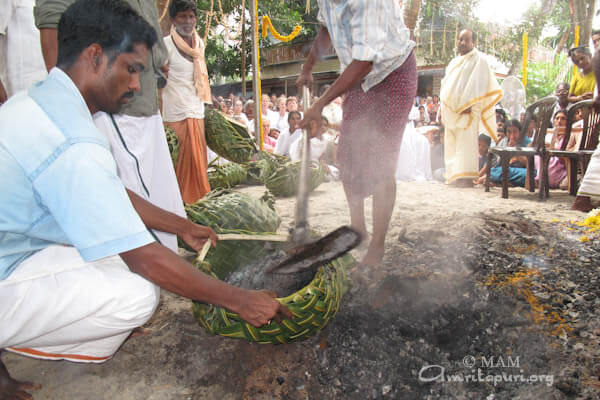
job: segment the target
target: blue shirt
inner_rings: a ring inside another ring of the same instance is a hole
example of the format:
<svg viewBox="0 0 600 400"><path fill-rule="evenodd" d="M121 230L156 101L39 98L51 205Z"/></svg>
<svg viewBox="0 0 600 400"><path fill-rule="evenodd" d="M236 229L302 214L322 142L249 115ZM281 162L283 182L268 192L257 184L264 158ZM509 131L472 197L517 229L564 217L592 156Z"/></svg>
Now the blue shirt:
<svg viewBox="0 0 600 400"><path fill-rule="evenodd" d="M382 81L392 72L401 66L410 54L415 44L410 38L410 33L403 20L402 8L397 0L318 0L319 10L318 19L321 24L327 27L331 40L340 61L343 71L354 60L373 62L372 69L365 78L362 87L365 92Z"/></svg>
<svg viewBox="0 0 600 400"><path fill-rule="evenodd" d="M6 278L25 259L36 252L53 244L64 244L76 247L84 260L89 262L136 248L154 242L152 237L135 211L118 176L115 162L110 152L107 140L94 124L89 110L77 87L63 71L55 67L45 80L32 87L29 91L16 94L0 108L0 176L2 180L0 195L0 280Z"/></svg>

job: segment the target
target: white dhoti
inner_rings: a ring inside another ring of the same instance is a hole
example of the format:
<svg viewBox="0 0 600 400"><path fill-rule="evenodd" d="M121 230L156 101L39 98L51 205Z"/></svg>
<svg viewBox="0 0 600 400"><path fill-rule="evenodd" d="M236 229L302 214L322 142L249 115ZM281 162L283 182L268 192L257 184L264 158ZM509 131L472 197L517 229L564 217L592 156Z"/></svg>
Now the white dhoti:
<svg viewBox="0 0 600 400"><path fill-rule="evenodd" d="M57 360L62 359L80 362L103 362L110 358L118 349L134 328L139 327L149 320L157 306L160 292L159 288L139 275L131 272L119 256L108 257L91 263L84 262L75 248L65 246L53 245L35 254L21 263L7 279L0 282L0 347L13 352L37 358Z"/></svg>
<svg viewBox="0 0 600 400"><path fill-rule="evenodd" d="M580 186L577 195L580 196L596 197L600 197L600 145L594 152L591 158Z"/></svg>
<svg viewBox="0 0 600 400"><path fill-rule="evenodd" d="M474 179L478 177L478 137L479 133L485 133L495 140L496 136L496 127L494 106L502 99L502 91L485 57L477 49L473 49L465 54L457 56L447 66L444 78L441 83L440 97L441 103L441 114L445 129L444 141L445 156L446 182L451 183L459 179Z"/></svg>
<svg viewBox="0 0 600 400"><path fill-rule="evenodd" d="M409 122L406 126L404 131L396 173L396 180L401 181L417 181L419 182L433 180L432 176L430 150L430 145L428 140L414 128L413 123Z"/></svg>
<svg viewBox="0 0 600 400"><path fill-rule="evenodd" d="M180 191L166 141L162 118L158 113L149 117L135 117L124 115L114 115L115 121L120 131L122 138L117 132L108 114L100 112L94 115L94 120L98 129L105 133L110 143L112 153L116 161L119 176L125 187L160 208L186 218ZM156 235L162 244L177 253L178 249L176 235L155 230Z"/></svg>
<svg viewBox="0 0 600 400"><path fill-rule="evenodd" d="M444 140L445 177L448 184L460 179L476 179L479 173L478 162L478 137L480 132L481 106L476 104L471 107L471 112L467 114L457 114L445 109L443 113L445 125Z"/></svg>

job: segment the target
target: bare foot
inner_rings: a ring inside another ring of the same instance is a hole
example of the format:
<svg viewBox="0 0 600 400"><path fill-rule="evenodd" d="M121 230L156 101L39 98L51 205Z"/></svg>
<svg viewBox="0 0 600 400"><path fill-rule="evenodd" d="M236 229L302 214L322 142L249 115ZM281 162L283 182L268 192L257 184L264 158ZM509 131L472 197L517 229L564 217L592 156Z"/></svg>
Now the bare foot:
<svg viewBox="0 0 600 400"><path fill-rule="evenodd" d="M29 392L33 390L38 390L42 387L40 384L36 384L29 382L22 382L15 380L9 375L8 371L2 361L0 359L0 399L11 399L24 400L33 399L32 395Z"/></svg>
<svg viewBox="0 0 600 400"><path fill-rule="evenodd" d="M384 246L375 245L372 241L368 249L367 253L361 262L361 264L368 266L374 267L380 264L383 259L384 253Z"/></svg>
<svg viewBox="0 0 600 400"><path fill-rule="evenodd" d="M593 207L591 203L590 197L586 196L576 196L575 200L572 205L571 208L572 210L576 210L587 213L593 209Z"/></svg>
<svg viewBox="0 0 600 400"><path fill-rule="evenodd" d="M131 333L129 339L141 336L145 336L149 335L153 332L151 329L142 327L136 327Z"/></svg>

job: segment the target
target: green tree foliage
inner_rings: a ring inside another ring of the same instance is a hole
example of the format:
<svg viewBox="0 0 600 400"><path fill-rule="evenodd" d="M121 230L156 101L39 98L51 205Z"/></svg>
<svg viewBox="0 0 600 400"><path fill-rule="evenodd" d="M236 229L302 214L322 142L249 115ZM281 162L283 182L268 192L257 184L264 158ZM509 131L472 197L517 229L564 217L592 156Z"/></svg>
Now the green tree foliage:
<svg viewBox="0 0 600 400"><path fill-rule="evenodd" d="M562 54L558 59L553 62L532 62L528 64L528 79L526 89L526 101L528 105L544 97L554 93L556 85L561 82L566 82L565 73L565 69L568 68L566 61L566 55Z"/></svg>
<svg viewBox="0 0 600 400"><path fill-rule="evenodd" d="M218 0L213 0L212 5L212 11L216 13L211 20L209 33L205 52L209 76L213 79L220 77L237 78L241 77L242 43L241 20L243 15L242 4L241 0L221 0L221 8ZM280 33L285 35L290 33L296 25L300 24L304 27L302 33L293 41L301 41L313 37L316 33L316 0L312 0L311 12L306 14L306 0L263 0L258 2L258 16L269 15L274 26ZM251 53L251 31L249 7L250 7L250 0L245 0L246 17L245 21L246 45L245 52L247 72L252 64ZM198 32L203 37L206 29L207 15L211 10L211 0L197 0L198 8ZM268 37L260 40L260 47L271 45L273 40ZM228 29L223 28L227 25Z"/></svg>

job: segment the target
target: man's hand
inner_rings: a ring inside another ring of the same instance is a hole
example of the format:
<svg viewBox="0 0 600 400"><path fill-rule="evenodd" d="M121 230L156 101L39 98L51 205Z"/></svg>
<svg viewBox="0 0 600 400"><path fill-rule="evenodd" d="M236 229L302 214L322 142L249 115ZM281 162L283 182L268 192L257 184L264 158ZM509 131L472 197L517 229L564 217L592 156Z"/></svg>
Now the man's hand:
<svg viewBox="0 0 600 400"><path fill-rule="evenodd" d="M280 323L280 317L293 318L293 315L286 306L283 305L276 300L277 294L274 292L264 290L262 291L254 291L246 290L243 296L239 297L239 307L231 310L238 313L240 317L254 326L259 327L268 323L273 319Z"/></svg>
<svg viewBox="0 0 600 400"><path fill-rule="evenodd" d="M313 79L312 74L312 70L304 67L301 70L300 74L296 81L296 85L298 89L299 93L302 93L302 87L305 86L312 90Z"/></svg>
<svg viewBox="0 0 600 400"><path fill-rule="evenodd" d="M165 64L160 68L163 73L164 73L166 79L167 78L168 80L169 70L169 63Z"/></svg>
<svg viewBox="0 0 600 400"><path fill-rule="evenodd" d="M319 101L318 101L306 111L305 109L303 120L299 124L299 128L304 129L309 129L311 121L315 121L318 127L321 123L323 107Z"/></svg>
<svg viewBox="0 0 600 400"><path fill-rule="evenodd" d="M212 228L196 224L190 221L186 225L185 230L179 234L182 240L195 250L200 251L207 240L211 240L213 248L216 245L218 239L217 235Z"/></svg>

